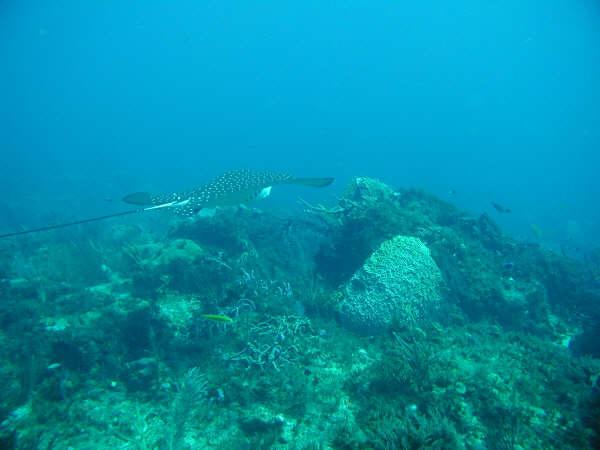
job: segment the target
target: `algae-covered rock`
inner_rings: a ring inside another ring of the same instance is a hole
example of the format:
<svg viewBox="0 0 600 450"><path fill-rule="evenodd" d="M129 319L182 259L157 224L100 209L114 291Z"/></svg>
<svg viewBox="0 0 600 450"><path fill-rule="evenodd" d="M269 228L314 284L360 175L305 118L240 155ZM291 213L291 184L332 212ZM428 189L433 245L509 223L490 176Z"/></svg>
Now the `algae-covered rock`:
<svg viewBox="0 0 600 450"><path fill-rule="evenodd" d="M167 286L172 289L183 291L191 291L197 288L201 281L199 268L202 264L206 255L206 251L194 241L186 239L176 239L164 245L152 244L127 249L136 265L133 277L133 293L140 297L152 297L160 286Z"/></svg>
<svg viewBox="0 0 600 450"><path fill-rule="evenodd" d="M420 236L429 246L435 234L432 230L455 225L463 214L451 205L420 190L396 190L380 181L365 177L358 177L352 181L335 208L316 207L308 211L320 213L330 226L329 237L322 245L316 257L317 270L327 281L336 286L345 281L359 268L367 257L384 241L398 235Z"/></svg>
<svg viewBox="0 0 600 450"><path fill-rule="evenodd" d="M197 244L193 241L185 239L176 239L168 244L168 246L164 247L154 262L156 266L166 269L172 269L181 264L192 264L195 262L205 254L204 250Z"/></svg>
<svg viewBox="0 0 600 450"><path fill-rule="evenodd" d="M383 241L403 232L401 211L397 196L392 188L381 182L370 178L360 177L355 179L346 190L337 207L324 217L331 220L331 236L329 241L324 242L317 255L316 262L320 273L335 285L346 280L357 270L368 255Z"/></svg>
<svg viewBox="0 0 600 450"><path fill-rule="evenodd" d="M420 320L436 309L440 302L440 288L442 280L441 272L432 258L428 248L420 239L406 236L397 236L384 242L380 246L367 260L343 288L343 297L338 306L338 311L342 324L356 331L367 334L376 334L386 331L394 322L405 323L412 323Z"/></svg>

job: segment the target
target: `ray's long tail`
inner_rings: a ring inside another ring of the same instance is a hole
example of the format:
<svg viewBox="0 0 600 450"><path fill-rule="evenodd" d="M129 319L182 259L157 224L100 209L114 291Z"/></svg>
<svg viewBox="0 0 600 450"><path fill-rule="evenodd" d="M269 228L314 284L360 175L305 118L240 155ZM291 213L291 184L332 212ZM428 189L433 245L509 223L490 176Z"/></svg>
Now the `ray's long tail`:
<svg viewBox="0 0 600 450"><path fill-rule="evenodd" d="M16 236L18 236L59 229L92 222L100 221L112 218L128 215L144 212L146 209L140 208L142 209L129 210L117 213L78 220L70 222L29 229L8 233L0 234L0 239Z"/></svg>

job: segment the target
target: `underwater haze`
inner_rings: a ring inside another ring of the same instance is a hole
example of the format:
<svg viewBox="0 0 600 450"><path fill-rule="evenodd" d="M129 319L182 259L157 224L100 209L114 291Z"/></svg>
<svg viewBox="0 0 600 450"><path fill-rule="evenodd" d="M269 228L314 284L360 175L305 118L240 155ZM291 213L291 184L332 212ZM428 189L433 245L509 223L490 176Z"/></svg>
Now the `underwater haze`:
<svg viewBox="0 0 600 450"><path fill-rule="evenodd" d="M600 449L600 5L597 0L316 1L112 0L0 0L0 450L447 450Z"/></svg>
<svg viewBox="0 0 600 450"><path fill-rule="evenodd" d="M335 2L246 2L150 1L56 2L8 0L0 4L0 158L3 228L33 225L42 214L64 210L76 217L120 208L103 200L117 199L132 190L167 190L191 188L224 170L244 167L336 176L339 191L352 176L373 176L398 187L422 187L474 212L494 212L489 202L501 203L514 212L498 219L514 236L536 240L540 231L546 244L555 247L568 240L597 245L600 225L598 166L600 142L600 6L593 0L553 0L543 4L519 1Z"/></svg>

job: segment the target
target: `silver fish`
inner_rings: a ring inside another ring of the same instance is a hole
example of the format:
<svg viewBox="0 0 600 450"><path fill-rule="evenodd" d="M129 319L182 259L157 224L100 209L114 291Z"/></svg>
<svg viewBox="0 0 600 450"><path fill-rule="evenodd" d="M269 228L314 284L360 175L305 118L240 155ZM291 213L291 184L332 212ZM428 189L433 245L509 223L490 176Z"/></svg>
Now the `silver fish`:
<svg viewBox="0 0 600 450"><path fill-rule="evenodd" d="M292 184L315 187L324 187L329 185L335 180L331 178L297 178L287 174L267 171L235 170L225 173L197 189L191 191L157 195L141 192L131 194L123 198L124 202L137 205L150 206L146 210L152 209L169 208L177 214L183 216L191 216L206 208L244 204L256 199L263 198L269 195L273 186L285 184Z"/></svg>

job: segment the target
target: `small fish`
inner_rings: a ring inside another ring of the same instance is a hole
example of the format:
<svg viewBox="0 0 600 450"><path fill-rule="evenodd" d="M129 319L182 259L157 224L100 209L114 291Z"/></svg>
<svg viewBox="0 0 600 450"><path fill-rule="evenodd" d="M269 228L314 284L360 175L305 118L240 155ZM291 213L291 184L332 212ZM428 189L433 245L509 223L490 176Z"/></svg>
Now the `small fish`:
<svg viewBox="0 0 600 450"><path fill-rule="evenodd" d="M494 202L491 202L492 205L498 212L503 213L510 213L512 212L511 209L504 207L504 206Z"/></svg>
<svg viewBox="0 0 600 450"><path fill-rule="evenodd" d="M270 195L272 187L276 185L291 184L315 187L324 187L329 185L335 180L331 178L297 178L287 174L266 171L234 170L225 173L214 180L194 190L187 192L179 192L163 195L153 195L143 192L134 193L122 198L125 203L148 206L156 208L170 208L177 214L183 216L192 216L205 208L214 208L218 206L226 206L244 204L256 199L261 199Z"/></svg>
<svg viewBox="0 0 600 450"><path fill-rule="evenodd" d="M511 271L513 270L515 266L514 262L510 261L506 262L504 262L502 266L505 271Z"/></svg>
<svg viewBox="0 0 600 450"><path fill-rule="evenodd" d="M530 228L537 240L541 240L543 236L543 233L541 227L536 224L532 223L531 225L530 223Z"/></svg>
<svg viewBox="0 0 600 450"><path fill-rule="evenodd" d="M219 314L202 314L201 317L208 320L219 322L228 323L232 323L233 319L228 316Z"/></svg>

